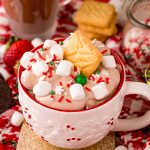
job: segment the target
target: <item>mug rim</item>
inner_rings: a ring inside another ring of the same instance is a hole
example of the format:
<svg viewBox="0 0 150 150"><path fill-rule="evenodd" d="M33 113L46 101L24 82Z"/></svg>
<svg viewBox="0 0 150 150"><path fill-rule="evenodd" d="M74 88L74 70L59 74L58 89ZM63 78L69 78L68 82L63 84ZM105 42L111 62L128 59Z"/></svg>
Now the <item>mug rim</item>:
<svg viewBox="0 0 150 150"><path fill-rule="evenodd" d="M43 104L38 101L32 96L31 95L28 91L23 85L21 81L21 74L24 69L21 65L19 67L17 76L18 80L19 83L24 93L32 100L38 104L46 108L54 110L54 111L67 112L73 113L74 112L86 112L97 108L105 104L106 104L112 100L119 92L121 90L125 80L125 71L123 63L120 57L115 51L110 49L111 53L115 58L115 59L120 66L121 64L120 82L116 90L111 97L110 97L106 100L105 100L101 103L91 108L83 110L63 110L55 108L53 108L44 104ZM43 44L40 45L32 49L31 51L34 52L39 49L42 48ZM63 38L59 38L61 39L57 39L55 40L57 43L65 39Z"/></svg>

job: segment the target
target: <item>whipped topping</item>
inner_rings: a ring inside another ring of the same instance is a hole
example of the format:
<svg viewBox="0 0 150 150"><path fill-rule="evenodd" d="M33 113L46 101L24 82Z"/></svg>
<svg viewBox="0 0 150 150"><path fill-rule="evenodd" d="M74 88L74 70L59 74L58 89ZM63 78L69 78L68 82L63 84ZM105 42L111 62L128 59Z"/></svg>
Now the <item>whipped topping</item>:
<svg viewBox="0 0 150 150"><path fill-rule="evenodd" d="M37 51L32 54L32 57L26 57L22 58L24 61L21 61L21 65L26 69L22 73L21 77L21 81L24 87L35 95L36 100L43 104L53 108L64 110L81 110L85 109L90 108L100 103L112 95L115 91L120 81L120 75L119 71L115 68L116 64L114 57L107 52L107 61L105 60L105 56L103 61L105 61L104 65L100 64L96 72L91 75L91 77L87 78L84 75L80 74L80 68L75 67L71 61L63 60L64 56L64 48L63 41L58 44L54 41L50 40L46 40L42 48L38 49ZM101 42L94 42L100 45L96 45L98 46L100 51L110 51L104 46L100 46ZM28 65L24 67L25 59L27 59Z"/></svg>

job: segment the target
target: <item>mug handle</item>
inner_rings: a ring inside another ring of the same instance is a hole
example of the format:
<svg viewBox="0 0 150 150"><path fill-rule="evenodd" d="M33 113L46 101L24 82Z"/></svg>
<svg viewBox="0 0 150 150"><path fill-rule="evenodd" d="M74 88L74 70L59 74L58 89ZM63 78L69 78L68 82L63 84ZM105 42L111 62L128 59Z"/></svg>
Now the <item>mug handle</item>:
<svg viewBox="0 0 150 150"><path fill-rule="evenodd" d="M132 119L118 119L118 120L114 128L113 127L113 131L128 131L137 130L145 127L149 125L150 123L150 111L147 111L143 116ZM126 88L125 95L134 94L139 94L145 96L150 102L150 86L144 83L140 82L125 81L127 82L126 85L127 83L126 87L127 86Z"/></svg>
<svg viewBox="0 0 150 150"><path fill-rule="evenodd" d="M61 6L64 6L71 2L73 0L60 0Z"/></svg>

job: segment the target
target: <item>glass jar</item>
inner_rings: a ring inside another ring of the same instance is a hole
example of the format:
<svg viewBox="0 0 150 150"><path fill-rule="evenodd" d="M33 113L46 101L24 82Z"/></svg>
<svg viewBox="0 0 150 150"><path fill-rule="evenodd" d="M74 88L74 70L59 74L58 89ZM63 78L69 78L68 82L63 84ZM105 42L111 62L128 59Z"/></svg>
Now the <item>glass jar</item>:
<svg viewBox="0 0 150 150"><path fill-rule="evenodd" d="M126 11L128 19L128 20L125 26L123 34L123 51L126 58L128 62L138 74L143 75L146 68L150 62L150 0L132 0L129 4Z"/></svg>

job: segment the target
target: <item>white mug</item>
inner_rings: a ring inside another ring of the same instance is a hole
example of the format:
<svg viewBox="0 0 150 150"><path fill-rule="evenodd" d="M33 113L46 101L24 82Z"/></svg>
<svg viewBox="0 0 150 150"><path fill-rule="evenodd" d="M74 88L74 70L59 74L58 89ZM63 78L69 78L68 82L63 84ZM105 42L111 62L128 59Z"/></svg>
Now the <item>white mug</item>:
<svg viewBox="0 0 150 150"><path fill-rule="evenodd" d="M112 97L93 108L88 110L80 111L76 111L70 112L58 110L51 108L39 103L32 97L30 95L27 91L23 86L20 80L21 75L23 68L21 65L18 72L19 95L19 99L22 109L23 113L28 124L31 126L32 130L40 136L49 143L58 147L70 149L74 149L87 147L99 141L107 135L111 130L118 131L123 131L136 130L144 127L150 124L150 110L143 116L138 118L132 119L118 119L121 112L125 95L132 94L138 94L142 95L146 97L150 100L150 87L146 83L126 81L126 77L125 70L123 64L121 60L116 53L112 51L111 53L115 58L117 63L121 65L122 69L121 76L121 80L117 90ZM42 45L32 50L35 51L43 46Z"/></svg>

